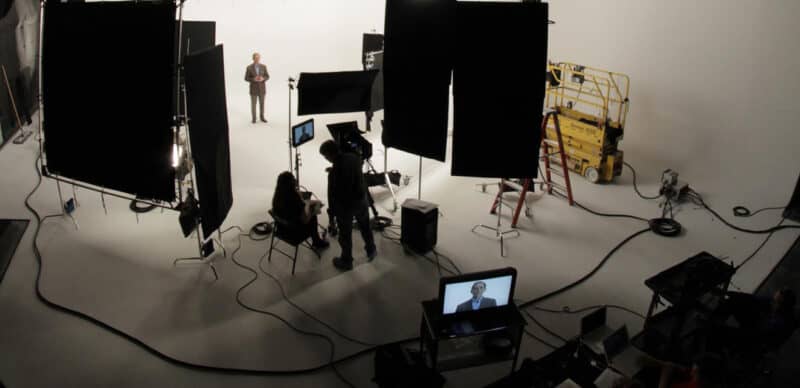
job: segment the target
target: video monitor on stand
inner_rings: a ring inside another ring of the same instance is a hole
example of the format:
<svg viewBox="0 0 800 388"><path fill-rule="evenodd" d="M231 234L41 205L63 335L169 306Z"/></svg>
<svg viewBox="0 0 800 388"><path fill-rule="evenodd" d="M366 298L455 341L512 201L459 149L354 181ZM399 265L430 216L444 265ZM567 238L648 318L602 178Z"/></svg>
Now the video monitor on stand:
<svg viewBox="0 0 800 388"><path fill-rule="evenodd" d="M303 122L292 127L292 146L296 148L305 143L312 140L314 137L314 122L313 118Z"/></svg>
<svg viewBox="0 0 800 388"><path fill-rule="evenodd" d="M295 176L298 187L300 184L300 175L299 171L300 163L300 153L298 147L314 138L314 119L309 119L299 124L292 126L291 139L292 147L295 147L295 161L294 165L295 169Z"/></svg>

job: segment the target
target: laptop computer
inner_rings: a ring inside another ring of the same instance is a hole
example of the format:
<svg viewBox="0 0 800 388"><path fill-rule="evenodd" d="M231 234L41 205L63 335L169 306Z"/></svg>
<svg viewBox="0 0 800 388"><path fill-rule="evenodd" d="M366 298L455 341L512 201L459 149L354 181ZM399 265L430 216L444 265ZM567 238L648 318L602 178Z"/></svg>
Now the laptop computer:
<svg viewBox="0 0 800 388"><path fill-rule="evenodd" d="M606 356L610 369L618 372L626 377L632 378L644 367L643 362L651 357L631 345L627 328L624 324L620 329L617 330L603 341L603 344Z"/></svg>
<svg viewBox="0 0 800 388"><path fill-rule="evenodd" d="M599 355L604 354L603 344L603 340L613 333L613 330L607 326L607 307L603 307L581 318L581 324L580 339L582 343L591 349L594 353Z"/></svg>
<svg viewBox="0 0 800 388"><path fill-rule="evenodd" d="M440 283L439 302L440 300L444 335L459 336L502 329L506 327L510 311L510 307L513 303L513 296L517 273L515 269L510 267L501 269L441 278Z"/></svg>

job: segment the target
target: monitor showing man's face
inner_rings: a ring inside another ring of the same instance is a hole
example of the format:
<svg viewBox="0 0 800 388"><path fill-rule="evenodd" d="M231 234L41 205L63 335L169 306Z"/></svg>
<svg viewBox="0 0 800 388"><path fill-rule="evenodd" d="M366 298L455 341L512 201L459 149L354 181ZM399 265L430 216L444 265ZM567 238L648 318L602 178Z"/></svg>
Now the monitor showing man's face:
<svg viewBox="0 0 800 388"><path fill-rule="evenodd" d="M479 282L475 282L472 286L471 291L473 298L477 299L482 297L486 289L486 285L484 282L480 281Z"/></svg>
<svg viewBox="0 0 800 388"><path fill-rule="evenodd" d="M483 280L450 283L445 286L443 298L443 313L448 314L469 311L473 311L507 305L511 295L512 275L481 279Z"/></svg>

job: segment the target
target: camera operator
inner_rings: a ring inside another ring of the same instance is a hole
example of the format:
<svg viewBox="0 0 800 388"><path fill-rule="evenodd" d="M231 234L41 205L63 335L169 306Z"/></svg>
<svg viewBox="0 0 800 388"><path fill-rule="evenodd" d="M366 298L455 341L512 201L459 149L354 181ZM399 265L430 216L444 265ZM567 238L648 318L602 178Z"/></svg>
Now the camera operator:
<svg viewBox="0 0 800 388"><path fill-rule="evenodd" d="M341 270L346 271L352 269L352 223L355 218L365 243L365 248L369 262L377 256L377 251L369 222L368 206L366 188L363 177L361 157L353 153L342 152L336 142L329 140L320 145L320 153L332 164L328 176L328 196L329 208L334 216L338 227L338 238L342 251L341 255L333 260L334 266Z"/></svg>

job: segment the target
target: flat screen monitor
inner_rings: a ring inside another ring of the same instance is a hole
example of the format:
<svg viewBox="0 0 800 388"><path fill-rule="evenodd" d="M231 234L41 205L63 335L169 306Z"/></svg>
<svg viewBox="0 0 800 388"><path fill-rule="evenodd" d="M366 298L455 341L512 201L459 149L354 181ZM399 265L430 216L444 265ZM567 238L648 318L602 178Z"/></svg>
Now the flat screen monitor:
<svg viewBox="0 0 800 388"><path fill-rule="evenodd" d="M516 279L516 271L513 267L497 270L461 275L453 277L442 278L440 282L440 299L442 303L442 315L458 314L503 307L513 301L513 296Z"/></svg>
<svg viewBox="0 0 800 388"><path fill-rule="evenodd" d="M314 122L312 118L308 120L303 122L292 127L292 144L295 148L313 139L314 137Z"/></svg>

